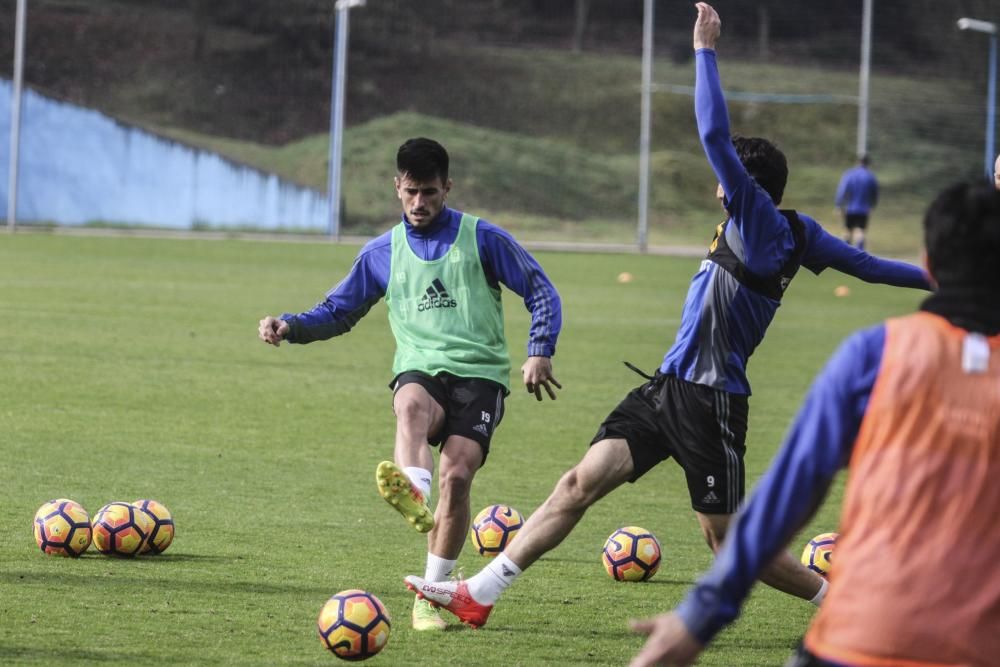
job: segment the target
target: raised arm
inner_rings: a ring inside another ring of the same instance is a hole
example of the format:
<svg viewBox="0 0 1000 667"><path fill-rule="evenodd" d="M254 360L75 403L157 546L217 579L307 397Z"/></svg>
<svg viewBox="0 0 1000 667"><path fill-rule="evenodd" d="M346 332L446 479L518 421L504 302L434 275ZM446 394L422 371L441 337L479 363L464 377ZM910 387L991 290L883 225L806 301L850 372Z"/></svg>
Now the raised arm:
<svg viewBox="0 0 1000 667"><path fill-rule="evenodd" d="M715 10L705 3L697 3L699 14L695 24L693 42L696 52L695 112L700 137L708 160L714 171L725 196L725 206L732 222L742 238L744 250L744 260L752 270L768 273L774 271L793 244L791 231L783 216L779 213L771 195L758 185L745 168L733 143L726 104L719 77L714 46L720 31L720 22Z"/></svg>
<svg viewBox="0 0 1000 667"><path fill-rule="evenodd" d="M693 43L696 55L695 107L698 130L707 157L726 195L730 200L738 187L744 184L749 178L733 146L727 108L721 85L715 53L715 45L721 33L721 22L715 10L705 3L697 3L698 15L694 29Z"/></svg>

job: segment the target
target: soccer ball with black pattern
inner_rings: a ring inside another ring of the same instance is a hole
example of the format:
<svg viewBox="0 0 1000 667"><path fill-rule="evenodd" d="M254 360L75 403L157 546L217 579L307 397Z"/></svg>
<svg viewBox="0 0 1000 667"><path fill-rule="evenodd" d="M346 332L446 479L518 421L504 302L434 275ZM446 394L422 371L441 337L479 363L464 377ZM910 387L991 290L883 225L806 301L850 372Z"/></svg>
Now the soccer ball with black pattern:
<svg viewBox="0 0 1000 667"><path fill-rule="evenodd" d="M818 534L806 544L802 553L801 563L824 578L828 578L832 562L832 554L839 534L834 532Z"/></svg>
<svg viewBox="0 0 1000 667"><path fill-rule="evenodd" d="M658 571L661 561L661 547L659 541L651 532L636 526L626 526L617 530L608 537L602 552L602 562L607 573L617 581L635 582L648 580Z"/></svg>
<svg viewBox="0 0 1000 667"><path fill-rule="evenodd" d="M45 502L36 512L33 523L34 537L40 549L47 554L68 557L78 557L86 551L92 542L92 532L89 513L78 503L65 497Z"/></svg>
<svg viewBox="0 0 1000 667"><path fill-rule="evenodd" d="M102 507L95 516L92 523L94 546L101 554L120 557L132 557L140 553L154 527L153 521L146 512L130 504L123 502L111 502Z"/></svg>
<svg viewBox="0 0 1000 667"><path fill-rule="evenodd" d="M477 514L473 521L470 531L470 541L479 554L491 558L502 552L511 542L524 523L523 516L514 508L499 503L485 508Z"/></svg>
<svg viewBox="0 0 1000 667"><path fill-rule="evenodd" d="M160 502L150 499L140 499L131 504L148 515L153 520L153 527L146 541L141 549L140 554L158 555L167 549L173 541L175 534L175 525L170 511Z"/></svg>
<svg viewBox="0 0 1000 667"><path fill-rule="evenodd" d="M350 589L335 594L325 603L320 612L317 623L319 635L323 646L339 658L350 661L358 661L367 659L377 654L385 647L390 634L391 620L387 610L383 604L374 594L358 589Z"/></svg>

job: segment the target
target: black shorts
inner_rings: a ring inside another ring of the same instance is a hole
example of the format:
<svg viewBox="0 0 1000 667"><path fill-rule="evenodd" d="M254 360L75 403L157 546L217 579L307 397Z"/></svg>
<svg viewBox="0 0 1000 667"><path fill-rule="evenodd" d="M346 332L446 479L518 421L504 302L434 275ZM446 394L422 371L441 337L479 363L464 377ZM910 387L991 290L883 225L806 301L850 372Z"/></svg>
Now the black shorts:
<svg viewBox="0 0 1000 667"><path fill-rule="evenodd" d="M744 496L745 480L744 456L748 414L748 401L746 395L736 394L685 381L672 376L657 374L655 378L630 392L604 421L591 443L614 438L627 440L635 469L629 482L634 482L660 462L673 456L684 470L693 509L704 514L730 514L735 512Z"/></svg>
<svg viewBox="0 0 1000 667"><path fill-rule="evenodd" d="M446 441L449 436L456 435L471 439L479 443L482 449L484 464L488 454L493 433L502 420L506 390L502 385L480 378L464 378L445 373L432 376L420 371L405 371L394 378L389 387L393 390L393 394L406 384L415 383L425 388L433 399L441 406L445 414L444 424L438 432L428 435L429 444L437 446Z"/></svg>
<svg viewBox="0 0 1000 667"><path fill-rule="evenodd" d="M854 213L854 214L845 214L845 225L847 229L858 229L865 230L868 224L869 214Z"/></svg>

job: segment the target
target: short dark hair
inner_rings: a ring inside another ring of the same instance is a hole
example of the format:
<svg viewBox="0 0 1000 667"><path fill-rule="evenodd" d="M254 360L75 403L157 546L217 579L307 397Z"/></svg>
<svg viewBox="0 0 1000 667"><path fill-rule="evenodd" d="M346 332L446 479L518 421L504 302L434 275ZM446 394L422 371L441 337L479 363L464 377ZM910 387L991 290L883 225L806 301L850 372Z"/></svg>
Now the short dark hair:
<svg viewBox="0 0 1000 667"><path fill-rule="evenodd" d="M937 196L928 208L924 220L924 239L931 271L938 284L942 286L974 287L1000 291L1000 193L990 184L976 182L951 185Z"/></svg>
<svg viewBox="0 0 1000 667"><path fill-rule="evenodd" d="M396 162L398 176L407 176L417 182L428 182L440 177L443 183L448 181L449 155L443 146L438 142L427 138L419 137L409 139L400 146L397 153Z"/></svg>
<svg viewBox="0 0 1000 667"><path fill-rule="evenodd" d="M775 205L780 205L787 181L788 173L787 161L784 154L771 141L758 137L751 137L733 136L732 141L741 162L749 174L771 197Z"/></svg>
<svg viewBox="0 0 1000 667"><path fill-rule="evenodd" d="M870 163L870 156L866 154L862 154L858 156L858 162L862 165L867 167Z"/></svg>

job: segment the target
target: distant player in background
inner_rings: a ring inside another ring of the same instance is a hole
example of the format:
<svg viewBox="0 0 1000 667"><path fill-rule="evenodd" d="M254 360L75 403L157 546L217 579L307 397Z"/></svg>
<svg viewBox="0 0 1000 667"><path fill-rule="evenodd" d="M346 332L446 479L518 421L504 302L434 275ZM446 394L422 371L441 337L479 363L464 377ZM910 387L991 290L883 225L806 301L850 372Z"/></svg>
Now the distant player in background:
<svg viewBox="0 0 1000 667"><path fill-rule="evenodd" d="M835 205L843 214L846 231L844 240L859 249L865 249L865 236L871 210L875 208L878 202L879 188L878 182L870 167L870 158L864 155L859 158L856 166L844 172L839 183L835 199Z"/></svg>
<svg viewBox="0 0 1000 667"><path fill-rule="evenodd" d="M952 185L932 203L923 222L928 268L939 288L916 312L851 335L816 378L781 451L738 516L713 567L675 611L633 626L650 637L632 665L689 665L724 625L735 619L758 574L812 516L840 468L849 467L829 594L808 632L793 667L995 666L1000 655L1000 533L995 525L1000 509L1000 236L1000 192L983 183Z"/></svg>
<svg viewBox="0 0 1000 667"><path fill-rule="evenodd" d="M543 390L553 400L560 385L553 375L551 362L561 325L561 301L554 287L536 260L505 231L486 221L445 206L451 186L448 152L437 142L423 137L406 141L398 150L395 192L402 205L402 222L362 247L349 273L311 311L261 319L258 334L264 342L277 346L283 341L302 344L346 334L384 295L396 344L391 386L396 424L394 460L380 463L375 475L380 494L420 532L429 532L426 576L432 580L448 577L459 555L470 523L470 489L473 478L486 459L494 431L504 415L504 400L509 391L510 361L504 329L501 283L521 296L531 315L526 361L521 369L524 386L541 402ZM438 610L418 598L413 609L413 627L418 630L443 629L446 625ZM431 447L440 444L439 500L433 517L428 507L434 462Z"/></svg>
<svg viewBox="0 0 1000 667"><path fill-rule="evenodd" d="M707 257L691 282L675 341L653 378L628 394L603 422L582 460L562 477L545 503L531 515L509 547L478 574L462 582L435 582L407 576L407 586L475 626L484 624L500 594L529 566L569 535L589 507L623 483L634 482L663 460L673 457L685 471L690 500L708 546L717 552L745 491L744 455L750 390L745 363L761 341L780 304L783 292L801 265L816 273L830 267L871 282L930 289L925 272L913 265L876 258L825 232L814 219L791 210L778 210L788 175L785 157L773 144L761 138L732 138L713 48L720 32L720 18L710 6L699 2L694 35L696 66L695 100L697 123L705 152L718 178L728 218L718 226ZM788 553L782 553L760 574L762 580L783 592L820 604L827 583Z"/></svg>

